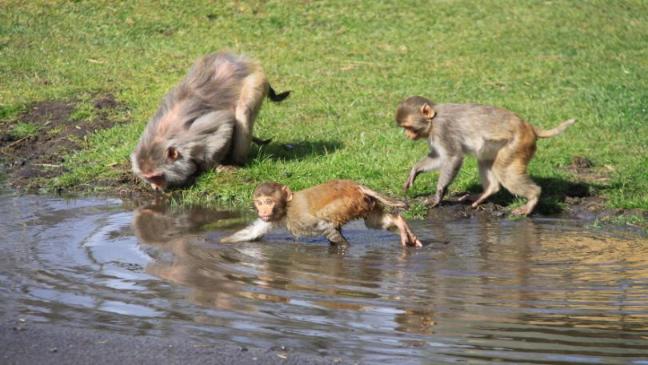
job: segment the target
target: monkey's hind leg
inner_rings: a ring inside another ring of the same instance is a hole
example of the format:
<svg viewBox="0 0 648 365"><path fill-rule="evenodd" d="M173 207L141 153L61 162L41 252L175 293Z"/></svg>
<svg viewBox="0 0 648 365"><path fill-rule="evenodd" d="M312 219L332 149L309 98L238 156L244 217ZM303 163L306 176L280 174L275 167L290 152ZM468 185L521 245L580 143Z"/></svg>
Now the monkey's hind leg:
<svg viewBox="0 0 648 365"><path fill-rule="evenodd" d="M408 246L422 247L422 243L414 234L405 220L399 215L395 215L386 213L380 208L375 208L370 211L364 219L366 226L370 228L387 230L392 231L398 230L400 235L401 245L404 246Z"/></svg>
<svg viewBox="0 0 648 365"><path fill-rule="evenodd" d="M236 126L234 131L232 152L231 159L234 164L243 165L247 160L248 155L251 143L253 140L253 129L254 121L267 92L268 84L263 72L257 70L253 73L249 75L243 80L239 98L235 109L236 121Z"/></svg>
<svg viewBox="0 0 648 365"><path fill-rule="evenodd" d="M493 166L493 161L478 161L480 177L481 182L483 189L483 191L479 197L472 203L472 208L475 208L488 198L500 190L500 184L495 174L492 170Z"/></svg>
<svg viewBox="0 0 648 365"><path fill-rule="evenodd" d="M541 188L531 180L526 171L528 160L524 159L515 159L507 166L503 168L498 168L497 163L494 167L494 171L498 179L504 187L512 193L518 196L522 196L527 199L527 203L523 206L512 211L512 215L525 216L531 213L537 204L541 193Z"/></svg>

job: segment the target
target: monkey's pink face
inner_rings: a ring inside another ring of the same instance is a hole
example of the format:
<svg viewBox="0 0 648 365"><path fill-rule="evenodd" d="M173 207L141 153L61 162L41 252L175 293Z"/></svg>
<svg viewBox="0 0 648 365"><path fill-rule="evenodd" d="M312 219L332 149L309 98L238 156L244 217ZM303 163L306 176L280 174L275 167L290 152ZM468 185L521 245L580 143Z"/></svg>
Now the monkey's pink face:
<svg viewBox="0 0 648 365"><path fill-rule="evenodd" d="M272 220L275 214L275 210L276 202L274 198L270 196L262 196L255 198L254 203L256 209L259 217L261 220L268 222Z"/></svg>
<svg viewBox="0 0 648 365"><path fill-rule="evenodd" d="M190 174L195 171L195 165L186 163L182 160L182 156L176 147L171 146L164 149L158 144L151 144L137 149L131 156L132 166L134 173L140 177L151 186L153 190L161 192L172 186L176 186L182 184Z"/></svg>
<svg viewBox="0 0 648 365"><path fill-rule="evenodd" d="M139 161L133 156L133 168L134 172L138 175L144 180L156 191L163 191L167 186L167 180L165 177L164 173L158 170L150 159L143 159Z"/></svg>
<svg viewBox="0 0 648 365"><path fill-rule="evenodd" d="M165 177L163 173L152 173L143 176L153 189L153 190L161 192L165 190L167 183Z"/></svg>
<svg viewBox="0 0 648 365"><path fill-rule="evenodd" d="M267 222L272 219L275 203L271 198L265 197L260 198L262 199L258 199L254 202L259 218Z"/></svg>

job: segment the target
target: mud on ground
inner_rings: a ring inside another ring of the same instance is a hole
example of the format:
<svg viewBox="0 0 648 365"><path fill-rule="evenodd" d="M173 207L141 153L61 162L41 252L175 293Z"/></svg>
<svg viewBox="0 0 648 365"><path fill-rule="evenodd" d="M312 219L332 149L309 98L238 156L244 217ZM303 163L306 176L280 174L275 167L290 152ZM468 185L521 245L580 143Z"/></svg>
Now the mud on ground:
<svg viewBox="0 0 648 365"><path fill-rule="evenodd" d="M99 130L108 128L126 121L127 107L118 102L112 94L105 93L92 96L86 100L46 101L31 105L13 119L0 121L0 167L4 172L7 183L20 191L37 192L47 185L47 180L65 173L64 161L69 154L83 147L87 136ZM608 175L615 170L610 166L597 166L585 156L574 156L567 170L573 177L567 180L532 177L543 189L543 195L534 215L556 215L606 223L634 225L648 231L648 212L641 210L606 209L605 201L600 192L609 187ZM515 198L503 190L477 209L471 208L469 202L460 202L458 198L462 193L448 196L439 207L429 210L428 216L449 219L456 219L480 216L494 218L507 217ZM134 178L126 161L122 165L114 167L124 172L114 181L95 181L92 186L101 186L110 193L137 201L164 200ZM16 124L29 125L33 127L32 133L21 135L16 131ZM478 184L470 188L471 194L482 191ZM422 196L412 199L421 202L426 198Z"/></svg>
<svg viewBox="0 0 648 365"><path fill-rule="evenodd" d="M0 173L7 184L13 188L23 192L38 192L48 187L48 179L59 176L66 172L65 159L76 150L82 149L89 135L96 132L128 121L128 108L117 101L111 93L102 93L81 99L44 101L27 106L21 113L14 117L0 122ZM146 195L141 186L133 179L128 163L124 162L123 166L115 166L115 168L124 171L116 181L93 181L94 186L98 186L117 193L127 191L130 195L139 191Z"/></svg>
<svg viewBox="0 0 648 365"><path fill-rule="evenodd" d="M127 108L118 102L112 94L99 94L84 100L44 101L27 106L20 114L12 119L0 122L0 164L5 175L6 181L10 186L20 191L37 192L47 185L47 179L58 176L66 172L64 165L66 156L83 147L88 135L102 129L109 128L124 121L122 116L127 112ZM29 132L19 132L17 125L27 126Z"/></svg>

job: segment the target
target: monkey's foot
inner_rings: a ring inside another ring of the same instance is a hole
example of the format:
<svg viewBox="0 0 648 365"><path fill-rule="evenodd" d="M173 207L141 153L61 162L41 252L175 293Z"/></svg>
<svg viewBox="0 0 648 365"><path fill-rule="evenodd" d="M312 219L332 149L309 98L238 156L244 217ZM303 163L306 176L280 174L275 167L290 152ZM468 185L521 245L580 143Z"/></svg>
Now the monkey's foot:
<svg viewBox="0 0 648 365"><path fill-rule="evenodd" d="M267 139L263 139L256 137L252 137L252 142L253 142L259 146L263 146L269 144L272 140L272 138Z"/></svg>
<svg viewBox="0 0 648 365"><path fill-rule="evenodd" d="M329 240L330 247L331 246L348 246L349 244L347 240L345 238L344 240L340 240L336 241Z"/></svg>
<svg viewBox="0 0 648 365"><path fill-rule="evenodd" d="M426 205L430 207L431 208L438 206L442 200L436 197L427 198L424 203Z"/></svg>
<svg viewBox="0 0 648 365"><path fill-rule="evenodd" d="M232 172L238 170L239 167L235 165L219 165L216 167L216 171L220 173L228 172Z"/></svg>
<svg viewBox="0 0 648 365"><path fill-rule="evenodd" d="M482 194L477 194L465 193L456 200L459 202L474 203L478 201L481 195Z"/></svg>
<svg viewBox="0 0 648 365"><path fill-rule="evenodd" d="M348 242L338 229L331 229L331 230L325 233L325 235L331 245L348 245Z"/></svg>
<svg viewBox="0 0 648 365"><path fill-rule="evenodd" d="M517 216L527 216L530 212L529 208L526 205L515 209L511 212L512 215Z"/></svg>

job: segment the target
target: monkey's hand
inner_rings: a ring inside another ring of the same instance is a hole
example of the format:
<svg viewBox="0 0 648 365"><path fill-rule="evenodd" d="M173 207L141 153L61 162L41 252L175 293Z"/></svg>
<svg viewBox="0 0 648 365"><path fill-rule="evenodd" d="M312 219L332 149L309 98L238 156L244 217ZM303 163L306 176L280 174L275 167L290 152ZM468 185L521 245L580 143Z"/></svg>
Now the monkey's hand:
<svg viewBox="0 0 648 365"><path fill-rule="evenodd" d="M253 241L262 238L263 236L271 231L273 227L273 223L264 221L260 219L258 219L249 226L229 236L225 237L220 240L221 243L235 243L240 242Z"/></svg>

